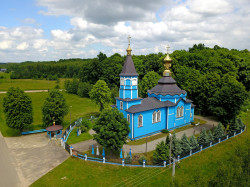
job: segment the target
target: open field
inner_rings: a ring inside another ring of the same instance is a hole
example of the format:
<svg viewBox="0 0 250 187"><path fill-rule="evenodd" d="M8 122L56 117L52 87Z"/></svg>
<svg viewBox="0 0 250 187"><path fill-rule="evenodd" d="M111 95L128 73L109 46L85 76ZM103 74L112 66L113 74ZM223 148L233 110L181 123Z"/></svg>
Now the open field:
<svg viewBox="0 0 250 187"><path fill-rule="evenodd" d="M70 94L68 94L63 92L65 98L68 105L73 107L70 107L71 112L70 112L65 116L64 121L64 125L68 126L70 122L70 117L72 122L80 117L87 116L98 113L99 109L99 107L94 104L90 99L86 98L82 98L76 95ZM33 124L31 125L30 129L41 129L42 125L42 106L46 97L48 96L48 93L44 92L40 92L42 93L27 93L31 98L32 99L34 118ZM9 128L5 123L5 122L2 103L3 102L3 98L7 94L0 94L0 129L4 137L5 136L17 136L19 135L19 131Z"/></svg>
<svg viewBox="0 0 250 187"><path fill-rule="evenodd" d="M9 74L5 73L0 73L0 76L4 76L5 77L4 79L0 79L0 91L6 91L11 87L18 87L24 90L42 90L53 89L57 85L56 81L42 80L24 79L10 79ZM60 89L64 89L64 81L67 79L60 79L59 85L60 87Z"/></svg>
<svg viewBox="0 0 250 187"><path fill-rule="evenodd" d="M92 162L74 158L68 158L66 161L31 185L34 186L105 186L110 186L114 185L121 186L152 186L170 186L172 182L171 171L167 168L139 168L115 166L111 165ZM188 158L181 161L180 168L176 168L175 182L178 182L179 186L205 186L198 183L202 180L205 185L207 180L211 179L219 168L220 163L230 158L236 151L240 147L244 149L248 147L250 138L249 135L249 131L245 131L244 133L228 140L211 148L205 150ZM250 112L241 117L247 126L250 127Z"/></svg>

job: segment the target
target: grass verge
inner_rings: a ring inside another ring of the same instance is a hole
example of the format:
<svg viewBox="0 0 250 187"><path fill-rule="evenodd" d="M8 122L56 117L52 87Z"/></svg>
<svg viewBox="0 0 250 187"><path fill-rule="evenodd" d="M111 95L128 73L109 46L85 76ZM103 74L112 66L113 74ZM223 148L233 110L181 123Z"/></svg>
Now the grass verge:
<svg viewBox="0 0 250 187"><path fill-rule="evenodd" d="M38 180L30 186L110 186L114 185L119 186L162 186L173 186L173 179L171 176L171 170L167 168L139 168L115 166L111 165L87 161L70 157L70 158ZM181 161L180 168L176 168L175 182L176 180L179 186L208 186L206 185L199 185L199 180L203 180L204 184L215 175L220 163L234 155L239 146L244 147L242 148L249 146L249 132L245 131L244 133L228 140L211 148L205 150L188 158ZM246 115L242 116L243 122L250 128L250 112Z"/></svg>
<svg viewBox="0 0 250 187"><path fill-rule="evenodd" d="M74 128L70 134L70 135L67 141L67 144L71 145L72 144L78 143L79 142L88 140L93 138L92 135L91 135L87 132L83 133L78 136L77 135L77 128Z"/></svg>

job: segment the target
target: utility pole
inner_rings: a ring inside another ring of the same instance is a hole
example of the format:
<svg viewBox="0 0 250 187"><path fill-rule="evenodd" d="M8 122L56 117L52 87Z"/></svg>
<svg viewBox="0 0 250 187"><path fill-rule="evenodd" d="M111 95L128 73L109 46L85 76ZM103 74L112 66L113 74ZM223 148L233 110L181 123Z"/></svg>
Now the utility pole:
<svg viewBox="0 0 250 187"><path fill-rule="evenodd" d="M173 166L172 175L174 178L175 174L175 158L173 158Z"/></svg>
<svg viewBox="0 0 250 187"><path fill-rule="evenodd" d="M147 154L147 135L146 137L146 156Z"/></svg>
<svg viewBox="0 0 250 187"><path fill-rule="evenodd" d="M172 135L173 134L169 133L170 143L169 156L169 166L171 169L171 149L172 139Z"/></svg>

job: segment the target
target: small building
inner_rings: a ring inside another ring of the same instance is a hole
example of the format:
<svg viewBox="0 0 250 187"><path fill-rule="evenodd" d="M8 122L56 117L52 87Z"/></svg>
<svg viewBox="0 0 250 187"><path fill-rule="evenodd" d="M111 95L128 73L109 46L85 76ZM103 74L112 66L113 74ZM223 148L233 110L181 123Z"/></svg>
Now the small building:
<svg viewBox="0 0 250 187"><path fill-rule="evenodd" d="M122 113L129 123L130 131L129 138L133 140L160 132L161 130L166 129L171 130L183 126L190 124L194 119L194 106L191 100L187 98L187 92L183 90L178 87L175 80L171 76L170 68L172 60L167 51L167 55L164 60L164 64L165 70L163 73L163 77L158 81L158 85L148 91L148 98L142 98L138 97L138 73L137 73L132 59L131 52L132 50L129 43L127 50L127 56L121 73L120 74L120 80L119 97L115 98L116 99L116 103L115 107Z"/></svg>
<svg viewBox="0 0 250 187"><path fill-rule="evenodd" d="M50 139L53 138L57 138L55 139L61 138L62 130L64 128L60 125L55 125L55 122L53 122L53 125L46 128L47 134Z"/></svg>
<svg viewBox="0 0 250 187"><path fill-rule="evenodd" d="M0 72L6 72L8 70L3 68L2 68L1 67Z"/></svg>

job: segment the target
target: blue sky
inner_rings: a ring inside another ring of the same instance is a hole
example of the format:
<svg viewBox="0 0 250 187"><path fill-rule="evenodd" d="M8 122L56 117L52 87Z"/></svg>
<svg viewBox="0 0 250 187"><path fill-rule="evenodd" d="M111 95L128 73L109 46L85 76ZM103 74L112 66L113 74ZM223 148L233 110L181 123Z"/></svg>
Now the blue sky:
<svg viewBox="0 0 250 187"><path fill-rule="evenodd" d="M31 60L33 61L56 60L63 58L90 58L94 57L101 51L105 53L109 56L117 52L123 55L126 53L127 41L127 36L132 35L131 44L134 54L145 54L161 52L166 52L166 45L171 45L171 51L181 49L187 49L196 43L203 43L207 46L212 47L216 45L229 48L244 49L250 49L249 35L250 31L250 0L240 0L236 1L230 0L156 0L158 1L144 0L142 4L140 0L91 0L11 0L9 1L1 1L0 6L0 62L19 62Z"/></svg>

